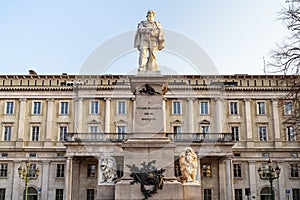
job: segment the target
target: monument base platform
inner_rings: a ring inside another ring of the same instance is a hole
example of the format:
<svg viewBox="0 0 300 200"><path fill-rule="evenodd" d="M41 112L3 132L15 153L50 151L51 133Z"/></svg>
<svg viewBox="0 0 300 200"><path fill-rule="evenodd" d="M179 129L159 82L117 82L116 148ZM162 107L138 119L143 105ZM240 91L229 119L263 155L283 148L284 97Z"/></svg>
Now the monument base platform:
<svg viewBox="0 0 300 200"><path fill-rule="evenodd" d="M141 200L145 198L141 190L141 185L139 184L130 184L130 181L122 181L118 183L117 183L115 187L116 187L115 192L115 199L118 200ZM173 199L180 200L184 200L183 195L183 185L179 182L176 181L172 182L165 182L162 190L158 190L156 194L154 194L149 198L147 199L152 200L175 200Z"/></svg>
<svg viewBox="0 0 300 200"><path fill-rule="evenodd" d="M97 198L95 199L100 200L111 200L115 199L115 185L112 185L109 184L105 185L98 185L97 190Z"/></svg>
<svg viewBox="0 0 300 200"><path fill-rule="evenodd" d="M184 200L197 200L202 199L201 192L201 187L199 183L186 183L184 184L183 185L183 192Z"/></svg>

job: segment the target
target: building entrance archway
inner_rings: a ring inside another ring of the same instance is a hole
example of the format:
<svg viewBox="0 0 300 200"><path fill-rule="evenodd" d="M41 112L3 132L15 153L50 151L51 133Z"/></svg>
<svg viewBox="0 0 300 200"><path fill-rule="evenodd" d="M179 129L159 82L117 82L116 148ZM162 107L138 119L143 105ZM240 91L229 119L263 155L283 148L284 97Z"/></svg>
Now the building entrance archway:
<svg viewBox="0 0 300 200"><path fill-rule="evenodd" d="M262 189L260 193L260 200L272 200L271 195L271 188L270 187L266 187Z"/></svg>

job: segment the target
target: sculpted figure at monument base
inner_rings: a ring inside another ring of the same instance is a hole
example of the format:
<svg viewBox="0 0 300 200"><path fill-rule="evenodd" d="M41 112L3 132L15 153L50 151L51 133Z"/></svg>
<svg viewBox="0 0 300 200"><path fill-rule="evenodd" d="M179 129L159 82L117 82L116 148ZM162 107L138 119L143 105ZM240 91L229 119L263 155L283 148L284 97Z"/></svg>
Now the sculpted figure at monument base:
<svg viewBox="0 0 300 200"><path fill-rule="evenodd" d="M115 179L117 178L116 161L114 157L108 156L103 156L99 158L99 165L100 163L99 170L99 184L110 184L115 183Z"/></svg>
<svg viewBox="0 0 300 200"><path fill-rule="evenodd" d="M182 183L189 182L198 182L196 181L197 169L198 166L197 161L197 156L194 151L191 147L185 147L180 154L179 159L180 169L182 177L181 176Z"/></svg>
<svg viewBox="0 0 300 200"><path fill-rule="evenodd" d="M137 31L135 37L134 43L134 47L138 49L140 53L139 56L139 66L138 71L158 71L158 66L156 57L156 53L158 50L162 50L164 47L164 34L160 22L154 20L155 13L152 9L147 12L147 20L143 21L142 21L138 24Z"/></svg>

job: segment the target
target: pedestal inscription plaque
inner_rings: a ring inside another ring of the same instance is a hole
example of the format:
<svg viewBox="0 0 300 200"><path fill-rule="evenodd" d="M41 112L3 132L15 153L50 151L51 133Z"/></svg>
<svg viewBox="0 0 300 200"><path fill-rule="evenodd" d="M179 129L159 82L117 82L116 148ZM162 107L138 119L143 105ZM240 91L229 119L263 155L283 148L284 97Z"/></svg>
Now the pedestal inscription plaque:
<svg viewBox="0 0 300 200"><path fill-rule="evenodd" d="M163 129L163 118L162 95L158 94L153 95L141 94L137 94L136 97L135 121L134 132L137 133L141 133L134 136L139 137L143 137L143 133L150 133L152 134L161 133Z"/></svg>

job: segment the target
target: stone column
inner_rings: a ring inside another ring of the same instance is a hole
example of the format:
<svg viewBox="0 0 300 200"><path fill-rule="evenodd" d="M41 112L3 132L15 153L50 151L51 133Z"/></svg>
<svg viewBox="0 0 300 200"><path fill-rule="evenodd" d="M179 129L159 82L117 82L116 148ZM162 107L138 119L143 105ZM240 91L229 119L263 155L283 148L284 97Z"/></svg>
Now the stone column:
<svg viewBox="0 0 300 200"><path fill-rule="evenodd" d="M163 132L166 133L167 129L167 127L166 122L167 124L166 119L166 103L167 99L165 98L164 97L162 102L163 114Z"/></svg>
<svg viewBox="0 0 300 200"><path fill-rule="evenodd" d="M83 131L83 111L82 113L83 109L83 98L79 98L78 100L77 115L77 131L78 133L82 133Z"/></svg>
<svg viewBox="0 0 300 200"><path fill-rule="evenodd" d="M201 159L198 157L197 156L198 166L197 171L198 181L201 186Z"/></svg>
<svg viewBox="0 0 300 200"><path fill-rule="evenodd" d="M287 189L286 183L286 179L287 180L285 175L290 172L288 171L291 169L287 169L284 163L284 161L279 161L281 162L277 162L278 167L281 168L280 176L279 177L278 181L273 181L275 187L276 182L278 186L277 189L278 193L278 197L276 198L280 199L284 199L286 198L286 194L285 189ZM276 166L277 165L273 166L276 167Z"/></svg>
<svg viewBox="0 0 300 200"><path fill-rule="evenodd" d="M217 133L221 133L223 130L224 118L223 113L224 115L224 111L223 100L220 98L215 98L215 120L216 118L215 123L215 132Z"/></svg>
<svg viewBox="0 0 300 200"><path fill-rule="evenodd" d="M72 164L73 164L72 157L67 157L66 162L66 171L65 176L66 174L65 181L65 194L66 200L72 200L72 173L73 175L72 170L73 169Z"/></svg>
<svg viewBox="0 0 300 200"><path fill-rule="evenodd" d="M49 181L50 167L49 168L50 164L50 161L42 161L42 178L41 176L42 182L42 186L41 184L42 188L42 198L40 199L47 200L48 198L48 185Z"/></svg>
<svg viewBox="0 0 300 200"><path fill-rule="evenodd" d="M53 127L53 109L54 99L47 99L47 115L46 132L46 140L51 141L51 135Z"/></svg>
<svg viewBox="0 0 300 200"><path fill-rule="evenodd" d="M275 147L280 147L282 146L282 142L280 140L280 131L279 116L278 105L278 101L276 99L272 99L272 106L273 122L273 129L274 135L273 135L275 143Z"/></svg>
<svg viewBox="0 0 300 200"><path fill-rule="evenodd" d="M19 178L18 171L19 166L21 165L21 161L14 161L13 164L13 168L14 172L12 173L13 175L12 186L11 184L12 190L11 188L12 194L11 199L23 199L23 194L22 192L25 187L24 188L24 184L25 184L23 180Z"/></svg>
<svg viewBox="0 0 300 200"><path fill-rule="evenodd" d="M133 98L131 99L133 103L132 110L132 116L133 114L132 123L132 131L134 134L135 130L135 122L136 108L136 100L137 99Z"/></svg>
<svg viewBox="0 0 300 200"><path fill-rule="evenodd" d="M221 199L225 197L226 188L225 177L225 172L224 174L225 169L224 164L224 160L221 159L219 162L219 199Z"/></svg>
<svg viewBox="0 0 300 200"><path fill-rule="evenodd" d="M99 186L103 181L103 174L99 172L101 172L101 157L98 157L98 178L97 182Z"/></svg>
<svg viewBox="0 0 300 200"><path fill-rule="evenodd" d="M244 100L245 102L245 112L246 128L246 135L247 147L254 147L253 140L252 127L251 110L251 103L250 105L251 100L250 99L246 99Z"/></svg>
<svg viewBox="0 0 300 200"><path fill-rule="evenodd" d="M252 197L250 198L252 198L254 195L256 199L256 189L257 191L256 184L257 186L256 178L258 174L256 168L256 162L254 161L250 161L248 162L249 166L249 173L248 171L249 178L249 182L251 194Z"/></svg>
<svg viewBox="0 0 300 200"><path fill-rule="evenodd" d="M25 99L21 99L19 100L20 102L19 116L18 131L18 139L16 140L21 141L25 140L24 139L24 132L26 129L25 130L26 118L26 104L27 100Z"/></svg>
<svg viewBox="0 0 300 200"><path fill-rule="evenodd" d="M109 133L110 131L110 115L111 109L110 111L111 107L110 109L111 105L111 98L105 98L106 103L105 106L105 128L104 126L105 133Z"/></svg>
<svg viewBox="0 0 300 200"><path fill-rule="evenodd" d="M194 116L193 101L195 99L191 98L186 99L188 100L188 132L190 133L194 133Z"/></svg>
<svg viewBox="0 0 300 200"><path fill-rule="evenodd" d="M226 194L227 200L229 200L233 199L233 188L232 171L232 159L230 158L226 158L225 163L226 179Z"/></svg>

